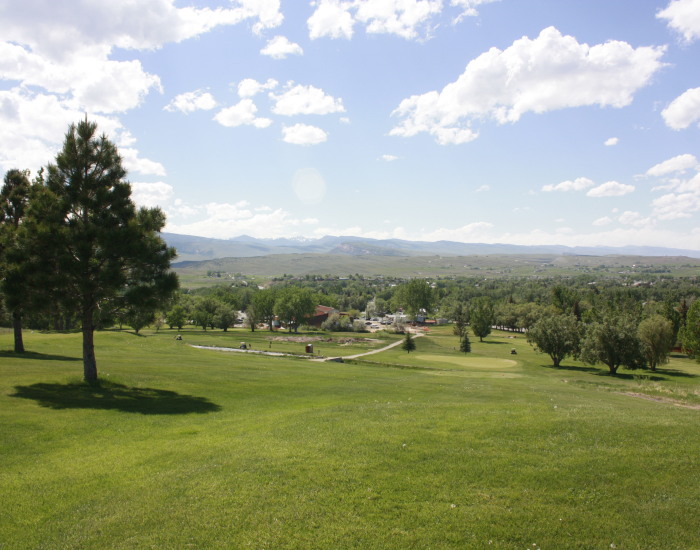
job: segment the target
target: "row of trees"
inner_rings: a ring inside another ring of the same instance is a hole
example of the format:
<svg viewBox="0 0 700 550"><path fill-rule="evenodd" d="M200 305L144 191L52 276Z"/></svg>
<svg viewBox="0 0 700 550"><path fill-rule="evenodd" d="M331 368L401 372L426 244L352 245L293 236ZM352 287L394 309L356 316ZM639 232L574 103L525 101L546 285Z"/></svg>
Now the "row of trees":
<svg viewBox="0 0 700 550"><path fill-rule="evenodd" d="M98 379L94 347L94 330L106 319L113 319L121 312L153 313L168 301L178 286L177 277L169 268L176 251L167 247L159 234L165 223L165 215L158 208L137 208L131 199L131 189L116 146L104 135L97 135L97 125L87 119L69 127L62 148L54 160L30 182L28 171L8 170L0 194L0 285L6 309L11 312L16 353L23 353L22 322L25 315L75 319L82 329L84 378L89 382Z"/></svg>
<svg viewBox="0 0 700 550"><path fill-rule="evenodd" d="M555 367L559 367L562 361L567 357L579 358L590 364L602 363L608 367L611 374L616 374L620 366L632 369L648 366L654 372L659 365L667 363L670 352L676 343L672 321L658 314L654 314L638 322L627 314L610 314L598 321L585 325L573 315L560 314L541 318L527 333L527 339L538 350L549 355ZM690 322L684 328L682 335L687 350L693 355L700 347L700 302L695 302L690 310Z"/></svg>

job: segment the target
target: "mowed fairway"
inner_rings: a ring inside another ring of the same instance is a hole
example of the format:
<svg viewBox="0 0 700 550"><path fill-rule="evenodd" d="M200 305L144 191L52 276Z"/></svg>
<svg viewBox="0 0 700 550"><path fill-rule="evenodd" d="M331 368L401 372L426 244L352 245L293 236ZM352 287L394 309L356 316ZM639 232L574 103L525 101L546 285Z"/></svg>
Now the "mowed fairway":
<svg viewBox="0 0 700 550"><path fill-rule="evenodd" d="M416 339L417 350L409 354L396 348L347 363L323 363L301 359L210 351L189 347L198 338L207 345L248 340L250 333L187 333L180 343L171 331L145 332L145 337L118 331L96 333L96 349L101 387L83 386L80 335L25 333L26 357L0 351L0 548L219 548L422 549L463 548L700 549L700 365L679 357L658 373L622 371L622 377L606 377L604 370L565 360L563 369L551 369L548 357L534 354L521 335L493 334L483 344L472 338L472 355L461 354L448 327ZM10 332L0 333L0 350L12 349Z"/></svg>

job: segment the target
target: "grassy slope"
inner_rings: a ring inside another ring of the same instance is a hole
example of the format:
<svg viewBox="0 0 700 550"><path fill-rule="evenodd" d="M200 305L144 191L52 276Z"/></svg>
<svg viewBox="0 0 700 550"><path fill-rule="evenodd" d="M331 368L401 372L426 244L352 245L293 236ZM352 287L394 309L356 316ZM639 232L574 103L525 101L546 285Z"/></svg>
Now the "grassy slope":
<svg viewBox="0 0 700 550"><path fill-rule="evenodd" d="M486 343L473 342L474 353L467 357L453 350L457 342L443 329L417 340L418 351L410 354L394 349L353 363L333 364L196 350L186 345L196 339L217 341L217 335L185 332L185 341L176 343L170 331L138 337L128 333L98 333L97 357L104 388L88 391L80 382L80 336L27 334L28 358L18 358L4 351L0 359L0 548L611 548L700 548L700 462L700 411L623 395L625 391L674 396L688 404L698 404L700 365L678 358L652 381L628 376L613 379L569 360L561 370L546 368L547 358L533 353L523 339L497 333ZM218 334L218 339L236 342L250 339L250 333ZM0 350L10 349L11 334L0 332Z"/></svg>

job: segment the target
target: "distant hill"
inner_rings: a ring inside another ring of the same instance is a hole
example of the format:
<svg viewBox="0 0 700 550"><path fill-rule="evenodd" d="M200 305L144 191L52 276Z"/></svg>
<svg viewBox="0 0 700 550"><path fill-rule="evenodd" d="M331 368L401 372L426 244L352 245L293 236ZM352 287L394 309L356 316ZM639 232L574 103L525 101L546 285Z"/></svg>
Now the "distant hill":
<svg viewBox="0 0 700 550"><path fill-rule="evenodd" d="M176 248L178 252L177 262L203 261L224 258L248 258L272 255L301 254L324 254L348 256L409 257L424 256L468 256L491 255L566 255L589 256L664 256L700 258L700 250L632 246L624 247L570 247L554 245L529 246L502 244L466 243L447 241L428 242L393 239L380 240L349 236L327 236L317 239L257 239L246 235L227 240L166 233L161 235L169 245Z"/></svg>

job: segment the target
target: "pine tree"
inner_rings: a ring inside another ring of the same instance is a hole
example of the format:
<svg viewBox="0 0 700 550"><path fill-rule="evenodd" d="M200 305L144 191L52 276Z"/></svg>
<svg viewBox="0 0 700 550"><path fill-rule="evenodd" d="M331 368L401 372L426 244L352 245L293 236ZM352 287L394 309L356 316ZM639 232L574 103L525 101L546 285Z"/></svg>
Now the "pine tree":
<svg viewBox="0 0 700 550"><path fill-rule="evenodd" d="M464 352L465 353L470 353L471 351L471 344L468 335L465 333L464 337L461 339L460 344L460 351Z"/></svg>
<svg viewBox="0 0 700 550"><path fill-rule="evenodd" d="M160 209L136 208L131 199L131 189L116 146L105 136L96 136L97 124L86 120L70 127L55 164L49 164L43 205L37 205L33 218L35 242L44 249L46 262L60 275L54 280L56 295L64 306L77 312L82 326L84 377L86 381L97 381L97 368L94 350L94 332L98 317L130 306L153 311L167 300L177 288L177 276L170 271L170 261L175 255L174 249L168 248L158 234L165 224L165 217Z"/></svg>
<svg viewBox="0 0 700 550"><path fill-rule="evenodd" d="M27 302L28 290L28 279L31 272L27 256L23 248L20 227L26 215L31 187L27 171L13 169L6 172L3 185L0 191L0 287L5 299L5 304L11 313L14 337L14 351L21 354L25 351L22 333L22 316Z"/></svg>
<svg viewBox="0 0 700 550"><path fill-rule="evenodd" d="M410 352L415 350L416 349L416 345L414 340L410 332L406 332L406 334L404 340L402 344L402 349L410 353Z"/></svg>

